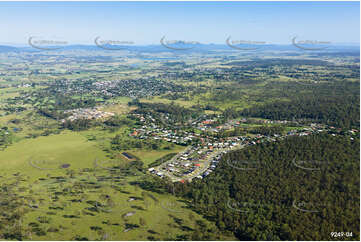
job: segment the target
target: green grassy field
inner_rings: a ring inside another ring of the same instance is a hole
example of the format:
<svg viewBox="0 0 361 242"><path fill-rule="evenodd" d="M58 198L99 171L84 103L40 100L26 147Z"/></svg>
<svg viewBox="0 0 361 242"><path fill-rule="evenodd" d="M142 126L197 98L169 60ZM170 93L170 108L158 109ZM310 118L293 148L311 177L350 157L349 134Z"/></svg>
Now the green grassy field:
<svg viewBox="0 0 361 242"><path fill-rule="evenodd" d="M4 182L19 179L15 189L23 204L20 209L24 214L21 220L23 232L33 240L73 240L77 237L92 240L143 240L156 239L160 240L175 239L181 235L191 236L197 225L195 220L201 220L210 228L214 228L214 224L212 224L193 211L187 208L185 203L170 195L163 195L152 192L146 191L137 186L129 184L130 181L136 181L143 176L150 176L145 174L119 173L114 173L105 166L96 166L95 160L106 160L107 153L101 150L97 142L87 140L85 132L81 133L69 131L65 131L56 135L43 136L32 139L25 139L13 144L3 151L0 151L0 180ZM171 152L180 151L183 147L176 146L174 150L162 151L131 150L130 152L140 158L147 164ZM119 165L126 165L127 161L121 160ZM233 237L221 237L225 239L233 239ZM13 174L17 174L15 178Z"/></svg>
<svg viewBox="0 0 361 242"><path fill-rule="evenodd" d="M93 160L97 157L105 157L105 153L95 147L95 143L87 141L84 137L74 132L69 131L65 131L58 135L52 135L45 137L40 137L33 139L25 139L9 147L4 151L1 152L0 160L3 171L14 170L32 173L40 173L36 170L29 171L28 162L30 158L35 160L39 159L52 161L59 160L63 161L72 165L71 168L83 168L91 165Z"/></svg>
<svg viewBox="0 0 361 242"><path fill-rule="evenodd" d="M133 154L138 157L142 157L142 161L144 162L145 166L166 155L170 153L177 153L183 151L187 147L176 145L175 146L173 149L169 150L128 150L129 153Z"/></svg>

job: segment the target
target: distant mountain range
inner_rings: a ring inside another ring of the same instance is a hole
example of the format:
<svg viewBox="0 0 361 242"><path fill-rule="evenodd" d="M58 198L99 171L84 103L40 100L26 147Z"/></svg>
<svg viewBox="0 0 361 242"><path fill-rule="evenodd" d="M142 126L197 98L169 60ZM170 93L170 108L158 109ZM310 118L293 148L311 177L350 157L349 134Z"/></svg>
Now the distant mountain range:
<svg viewBox="0 0 361 242"><path fill-rule="evenodd" d="M198 52L237 51L242 51L228 46L224 44L194 44L191 49L176 50L166 47L162 45L126 46L103 46L104 48L99 47L95 45L71 45L65 46L59 49L49 50L41 50L30 46L22 47L17 47L5 45L0 45L0 53L15 52L17 53L22 52L56 51L73 50L98 51L107 51L125 50L137 52L146 52L150 53L165 52L169 52L180 51L185 53L190 52ZM285 45L265 44L263 45L256 45L257 49L253 50L258 52L267 50L272 51L303 51L299 49L292 45ZM328 48L323 50L340 52L346 51L347 52L352 51L352 52L361 50L359 45L330 45ZM250 46L252 52L252 46Z"/></svg>
<svg viewBox="0 0 361 242"><path fill-rule="evenodd" d="M7 52L18 52L19 50L19 49L15 47L9 46L0 45L0 53Z"/></svg>

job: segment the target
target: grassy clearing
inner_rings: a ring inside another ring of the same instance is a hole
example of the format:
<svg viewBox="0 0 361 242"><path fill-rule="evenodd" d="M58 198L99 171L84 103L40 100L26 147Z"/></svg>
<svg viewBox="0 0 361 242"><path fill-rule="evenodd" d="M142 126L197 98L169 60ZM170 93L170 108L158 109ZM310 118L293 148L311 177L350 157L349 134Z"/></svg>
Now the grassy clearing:
<svg viewBox="0 0 361 242"><path fill-rule="evenodd" d="M155 97L147 99L140 99L141 102L150 103L162 103L169 104L173 102L176 104L177 104L184 107L190 107L196 104L194 101L195 100L190 101L180 100L181 99L175 100L171 100L157 96L155 96Z"/></svg>
<svg viewBox="0 0 361 242"><path fill-rule="evenodd" d="M111 112L115 114L121 115L122 114L126 114L130 112L130 111L135 109L134 107L130 107L126 104L111 104L100 108L101 111L110 112Z"/></svg>
<svg viewBox="0 0 361 242"><path fill-rule="evenodd" d="M88 208L93 207L86 203L69 203L69 200L76 198L76 196L65 196L55 203L48 200L44 202L39 208L29 212L23 221L24 224L39 221L39 217L45 217L50 219L50 223L39 225L43 230L48 231L50 227L63 230L55 233L48 232L46 236L33 235L32 240L71 240L77 235L93 240L149 240L148 236L153 236L159 240L171 239L175 239L177 235L186 234L182 232L181 225L191 229L195 228L195 220L201 220L209 226L213 226L194 212L186 208L186 204L168 195L159 195L155 193L147 192L134 186L124 185L121 192L117 192L107 186L103 186L100 191L89 192L84 195L86 201L98 201L102 204L107 203L100 198L106 194L111 197L114 205L103 207L97 212L89 212ZM63 210L51 210L47 208L50 206L56 206L63 207ZM129 225L137 225L140 226L129 230ZM68 218L70 214L76 218ZM47 214L54 211L57 214ZM177 219L181 224L176 223ZM41 194L45 198L46 194ZM136 201L131 199L136 197ZM84 211L89 213L84 215ZM152 233L147 231L155 231Z"/></svg>
<svg viewBox="0 0 361 242"><path fill-rule="evenodd" d="M89 141L83 134L69 131L65 131L60 134L19 141L0 153L0 166L2 179L8 179L12 174L19 173L24 179L18 185L18 194L30 199L24 201L24 209L28 212L23 216L22 221L24 232L28 234L32 240L74 240L75 236L85 237L91 240L146 240L150 238L163 239L175 239L177 235L189 234L193 231L184 231L184 228L195 229L195 220L201 220L209 226L214 226L194 212L186 208L186 204L167 194L162 195L146 191L127 182L138 179L138 175L122 175L116 178L106 169L94 166L95 158L106 159L106 153L99 149L96 142ZM176 149L165 151L138 151L134 150L128 151L139 157L147 163L175 150L179 151L184 147L176 147ZM42 170L30 165L29 161L38 161L47 161L35 163L38 167L47 168L58 168L63 164L69 164L71 167L52 170ZM30 224L34 222L41 232L36 233ZM89 204L93 201L97 202L96 206ZM84 168L91 169L84 172ZM61 180L54 179L58 176ZM110 198L112 202L109 206ZM83 188L79 190L79 186Z"/></svg>
<svg viewBox="0 0 361 242"><path fill-rule="evenodd" d="M28 163L30 158L35 160L40 159L45 160L56 161L60 160L70 164L72 168L76 169L78 168L91 167L93 162L96 157L105 157L106 154L96 147L96 144L87 140L82 136L74 132L69 131L65 131L58 135L54 135L44 136L33 139L24 139L10 146L3 151L0 151L0 165L3 171L17 171L27 173L32 177L35 177L41 173L41 171L31 168Z"/></svg>
<svg viewBox="0 0 361 242"><path fill-rule="evenodd" d="M125 151L135 155L136 156L141 158L144 163L145 166L166 155L172 153L177 153L182 151L186 148L183 146L175 145L175 147L169 150L129 150Z"/></svg>

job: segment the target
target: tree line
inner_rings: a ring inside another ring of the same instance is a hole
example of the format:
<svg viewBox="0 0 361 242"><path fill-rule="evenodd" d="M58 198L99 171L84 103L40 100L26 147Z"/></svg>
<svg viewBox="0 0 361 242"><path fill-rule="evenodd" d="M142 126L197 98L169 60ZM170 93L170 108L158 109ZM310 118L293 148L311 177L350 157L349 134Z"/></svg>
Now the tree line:
<svg viewBox="0 0 361 242"><path fill-rule="evenodd" d="M335 231L349 231L353 233L352 237L338 238L342 240L359 240L359 198L360 194L359 187L360 182L359 173L360 166L359 157L360 147L359 136L334 136L327 134L319 134L303 137L292 137L276 142L263 143L225 154L214 172L202 180L197 178L190 183L177 183L173 184L165 179L160 179L155 177L151 180L139 182L140 186L160 192L169 192L188 200L190 207L216 223L219 229L225 232L233 232L236 237L241 240L331 240L330 232Z"/></svg>

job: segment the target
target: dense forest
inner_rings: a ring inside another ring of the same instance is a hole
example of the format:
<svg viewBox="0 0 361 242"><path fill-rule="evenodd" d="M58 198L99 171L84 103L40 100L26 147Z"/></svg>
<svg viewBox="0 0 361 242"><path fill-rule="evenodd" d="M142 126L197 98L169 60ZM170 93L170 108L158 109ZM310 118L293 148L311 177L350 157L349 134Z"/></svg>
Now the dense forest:
<svg viewBox="0 0 361 242"><path fill-rule="evenodd" d="M223 110L222 114L226 120L241 117L255 117L276 120L282 120L323 123L345 129L358 128L360 123L359 120L360 99L359 92L360 88L358 83L354 82L346 82L342 83L336 81L327 83L316 83L312 85L308 85L301 82L273 82L259 88L255 88L259 94L251 96L247 102L249 107L242 109L236 106L231 106ZM248 95L240 85L239 88L229 87L218 89L212 94L212 100L222 101L229 100L236 100Z"/></svg>
<svg viewBox="0 0 361 242"><path fill-rule="evenodd" d="M304 96L300 96L295 98L290 101L278 101L273 103L257 106L243 111L240 115L255 117L259 117L276 120L281 120L304 119L308 119L344 128L355 128L359 127L359 97L355 96L334 96L326 97L314 95L306 95Z"/></svg>
<svg viewBox="0 0 361 242"><path fill-rule="evenodd" d="M223 231L232 231L239 240L332 240L330 232L352 232L352 237L336 238L340 240L359 240L359 158L359 149L360 145L358 136L334 136L327 134L320 134L307 137L293 137L277 142L263 143L225 154L214 173L201 180L196 179L191 183L177 183L173 185L165 180L153 178L138 184L144 188L160 192L172 192L190 201L189 206L209 219L216 222L217 226Z"/></svg>

